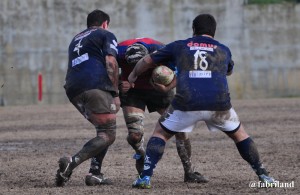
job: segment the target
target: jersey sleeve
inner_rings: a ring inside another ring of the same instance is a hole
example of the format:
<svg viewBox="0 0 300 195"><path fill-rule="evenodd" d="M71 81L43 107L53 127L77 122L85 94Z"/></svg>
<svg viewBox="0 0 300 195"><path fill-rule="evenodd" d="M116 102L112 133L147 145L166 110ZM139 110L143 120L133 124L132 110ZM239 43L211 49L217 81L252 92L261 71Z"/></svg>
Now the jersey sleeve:
<svg viewBox="0 0 300 195"><path fill-rule="evenodd" d="M105 35L104 40L103 49L104 55L111 55L117 58L118 51L117 46L118 45L117 40L114 34L110 32L107 32L106 37Z"/></svg>
<svg viewBox="0 0 300 195"><path fill-rule="evenodd" d="M231 73L229 72L233 71L234 63L235 62L231 59L228 65L228 68L227 73Z"/></svg>
<svg viewBox="0 0 300 195"><path fill-rule="evenodd" d="M154 63L159 64L173 64L171 63L173 60L173 47L174 47L172 43L167 45L166 46L159 49L151 54L150 55Z"/></svg>
<svg viewBox="0 0 300 195"><path fill-rule="evenodd" d="M152 45L148 45L146 46L150 54L162 48L163 47L165 46L162 44L150 44Z"/></svg>
<svg viewBox="0 0 300 195"><path fill-rule="evenodd" d="M227 56L228 62L227 69L227 73L229 73L233 71L234 63L233 59L232 61L232 56L231 52L229 48L223 45L227 51Z"/></svg>

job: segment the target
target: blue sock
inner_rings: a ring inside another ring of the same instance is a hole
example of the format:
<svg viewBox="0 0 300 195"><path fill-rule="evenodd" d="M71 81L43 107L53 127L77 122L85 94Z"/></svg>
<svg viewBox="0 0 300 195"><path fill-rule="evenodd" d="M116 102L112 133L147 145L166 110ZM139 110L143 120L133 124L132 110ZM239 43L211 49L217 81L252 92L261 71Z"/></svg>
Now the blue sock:
<svg viewBox="0 0 300 195"><path fill-rule="evenodd" d="M156 166L157 162L161 159L163 155L166 142L162 139L157 137L151 137L149 141L148 142L146 150L146 154L144 162L144 170L141 175L141 179L142 178L145 176L152 176L153 174L153 170Z"/></svg>
<svg viewBox="0 0 300 195"><path fill-rule="evenodd" d="M254 171L255 171L257 175L264 174L268 175L267 174L266 170L264 169L260 160L259 154L254 142L253 141L249 136L248 138L244 140L237 143L236 144L237 147L239 152L243 159L249 163Z"/></svg>

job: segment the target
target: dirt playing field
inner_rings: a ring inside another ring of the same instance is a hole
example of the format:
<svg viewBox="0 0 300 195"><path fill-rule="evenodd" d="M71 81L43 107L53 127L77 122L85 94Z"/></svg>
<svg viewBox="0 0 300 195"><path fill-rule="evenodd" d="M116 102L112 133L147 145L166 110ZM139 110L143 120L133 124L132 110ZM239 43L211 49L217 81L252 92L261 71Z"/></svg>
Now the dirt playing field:
<svg viewBox="0 0 300 195"><path fill-rule="evenodd" d="M40 105L17 107L0 107L0 194L6 195L11 194L33 195L54 194L72 194L76 195L89 194L257 194L300 194L300 135L299 131L300 117L300 99L288 98L290 99L240 100L233 101L233 105L245 127L246 131L253 137L257 145L261 158L271 175L282 183L288 183L292 187L278 188L250 188L248 183L257 181L257 177L246 162L241 158L233 142L222 132L209 132L204 123L199 123L190 135L192 144L192 159L195 169L209 178L210 182L206 184L187 184L183 182L183 169L177 153L174 138L167 143L165 154L155 170L152 180L152 190L132 189L131 185L137 175L132 157L133 151L127 143L126 138L127 131L124 122L121 110L118 115L117 139L108 152L103 164L103 173L113 181L115 185L90 187L84 185L84 178L88 171L89 161L85 162L75 169L70 181L62 188L54 187L55 174L58 167L57 160L64 155L72 155L80 149L84 143L95 135L95 129L69 104L65 105L47 106ZM154 114L146 114L145 120L146 144L159 115Z"/></svg>

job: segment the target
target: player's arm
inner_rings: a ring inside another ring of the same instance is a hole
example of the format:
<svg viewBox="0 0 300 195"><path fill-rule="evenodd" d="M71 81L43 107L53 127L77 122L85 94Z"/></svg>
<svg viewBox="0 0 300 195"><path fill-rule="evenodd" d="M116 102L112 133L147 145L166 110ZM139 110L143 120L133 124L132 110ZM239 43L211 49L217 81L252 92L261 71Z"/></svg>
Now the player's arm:
<svg viewBox="0 0 300 195"><path fill-rule="evenodd" d="M106 67L108 75L112 83L116 93L118 93L119 76L119 70L117 61L115 57L111 55L107 55L106 58Z"/></svg>
<svg viewBox="0 0 300 195"><path fill-rule="evenodd" d="M141 75L143 73L147 71L148 69L156 67L156 65L153 61L149 54L147 55L138 61L133 70L130 74L128 78L128 80L130 83L134 83L136 81L137 77Z"/></svg>
<svg viewBox="0 0 300 195"><path fill-rule="evenodd" d="M230 76L232 74L234 65L234 61L232 60L231 59L228 65L227 76Z"/></svg>
<svg viewBox="0 0 300 195"><path fill-rule="evenodd" d="M119 71L118 64L116 58L112 55L107 55L106 58L106 67L108 75L112 83L115 90L114 98L114 102L117 108L116 107L116 112L118 112L120 108L120 103L118 87L119 81Z"/></svg>

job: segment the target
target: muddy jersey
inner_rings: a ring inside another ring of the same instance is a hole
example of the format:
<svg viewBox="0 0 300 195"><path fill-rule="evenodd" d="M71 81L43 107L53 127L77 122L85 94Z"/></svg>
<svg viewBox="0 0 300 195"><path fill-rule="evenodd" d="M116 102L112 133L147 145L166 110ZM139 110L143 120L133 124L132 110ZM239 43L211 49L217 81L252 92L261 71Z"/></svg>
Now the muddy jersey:
<svg viewBox="0 0 300 195"><path fill-rule="evenodd" d="M113 94L115 91L112 83L108 76L106 67L105 56L110 55L117 57L117 40L113 33L103 29L99 28L88 28L74 37L69 46L69 57L68 68L66 76L66 82L64 86L66 90L67 96L71 99L83 92L87 90L94 89L100 89L105 91L109 91Z"/></svg>
<svg viewBox="0 0 300 195"><path fill-rule="evenodd" d="M164 44L160 42L150 38L137 38L135 39L131 39L123 41L118 44L118 58L117 56L118 63L121 69L121 80L124 81L128 81L128 77L132 70L133 70L134 66L127 63L125 59L125 54L127 47L135 43L139 43L144 45L148 50L149 54L163 47L165 45ZM144 73L139 77L138 78L135 83L135 88L138 89L154 89L149 82L151 78L152 73L153 69L150 69Z"/></svg>
<svg viewBox="0 0 300 195"><path fill-rule="evenodd" d="M226 75L233 69L233 62L231 59L231 53L228 47L211 38L203 36L196 36L188 39L172 42L151 55L152 60L156 63L163 63L170 60L174 63L177 69L177 74L176 95L172 102L174 109L185 111L207 110L214 111L223 111L231 109L230 97Z"/></svg>

